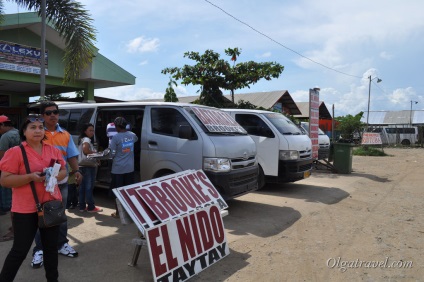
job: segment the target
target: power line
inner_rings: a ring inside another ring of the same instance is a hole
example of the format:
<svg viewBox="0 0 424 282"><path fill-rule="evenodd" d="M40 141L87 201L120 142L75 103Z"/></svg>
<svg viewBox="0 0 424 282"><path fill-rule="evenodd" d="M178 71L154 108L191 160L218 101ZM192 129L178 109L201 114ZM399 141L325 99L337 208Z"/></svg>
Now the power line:
<svg viewBox="0 0 424 282"><path fill-rule="evenodd" d="M215 4L207 0L203 0L206 2L220 10L232 18L253 30L254 31L267 38L277 44L294 53L301 57L302 57L312 62L330 70L334 71L347 76L358 78L363 78L361 77L356 75L352 75L327 66L308 57L307 57L292 49L277 41L269 36L258 30L253 27L247 23L242 21Z"/></svg>

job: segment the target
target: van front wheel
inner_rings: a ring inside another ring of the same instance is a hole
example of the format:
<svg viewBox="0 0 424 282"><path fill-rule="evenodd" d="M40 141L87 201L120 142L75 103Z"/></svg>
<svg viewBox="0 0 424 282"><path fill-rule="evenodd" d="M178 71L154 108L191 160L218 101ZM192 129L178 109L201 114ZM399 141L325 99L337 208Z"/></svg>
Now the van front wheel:
<svg viewBox="0 0 424 282"><path fill-rule="evenodd" d="M410 140L406 139L402 140L401 144L404 145L410 145L411 144Z"/></svg>
<svg viewBox="0 0 424 282"><path fill-rule="evenodd" d="M265 177L263 169L262 169L260 165L259 167L258 182L258 190L262 189L265 185Z"/></svg>

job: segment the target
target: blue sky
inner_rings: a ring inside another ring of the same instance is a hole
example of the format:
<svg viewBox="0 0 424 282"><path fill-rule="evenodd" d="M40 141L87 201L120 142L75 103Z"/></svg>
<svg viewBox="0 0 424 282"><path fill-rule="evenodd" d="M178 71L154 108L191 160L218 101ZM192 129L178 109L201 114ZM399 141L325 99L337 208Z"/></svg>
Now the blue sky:
<svg viewBox="0 0 424 282"><path fill-rule="evenodd" d="M413 110L424 110L423 54L424 46L424 21L422 17L424 0L373 0L338 1L330 0L308 1L264 0L260 1L244 0L170 0L162 1L128 0L112 1L84 0L83 3L92 16L94 25L98 32L96 45L99 52L136 77L136 85L97 90L94 95L127 100L136 100L150 98L163 98L170 77L160 73L165 67L180 67L194 62L182 57L185 51L203 52L210 48L229 60L223 51L227 48L241 47L242 52L238 62L253 60L259 62L273 61L282 64L285 68L280 78L269 81L262 80L248 88L237 90L236 93L288 90L296 102L308 101L309 88L320 87L320 100L325 102L330 111L334 103L336 116L356 113L367 110L369 77L382 79L381 83L376 83L377 79L372 80L370 110L409 110L414 100ZM176 89L177 96L196 95L200 87L179 85ZM5 13L25 12L13 2L5 1ZM308 58L300 57L296 52Z"/></svg>

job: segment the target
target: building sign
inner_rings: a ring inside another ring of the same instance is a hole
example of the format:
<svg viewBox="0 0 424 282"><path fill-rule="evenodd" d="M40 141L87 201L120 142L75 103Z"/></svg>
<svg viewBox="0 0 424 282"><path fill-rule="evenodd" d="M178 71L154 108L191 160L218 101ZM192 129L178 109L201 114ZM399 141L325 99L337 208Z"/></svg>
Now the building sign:
<svg viewBox="0 0 424 282"><path fill-rule="evenodd" d="M27 73L40 74L41 64L41 49L39 48L13 43L0 40L0 69ZM46 50L45 57L46 73L47 75L48 59L48 51Z"/></svg>
<svg viewBox="0 0 424 282"><path fill-rule="evenodd" d="M213 109L197 107L192 107L192 109L195 114L208 130L210 132L237 132L246 133L246 131L226 112L217 109Z"/></svg>
<svg viewBox="0 0 424 282"><path fill-rule="evenodd" d="M382 140L380 134L381 133L378 133L364 132L362 136L362 140L361 144L364 145L382 145Z"/></svg>
<svg viewBox="0 0 424 282"><path fill-rule="evenodd" d="M156 226L147 230L146 235L154 281L185 281L217 262L229 254L229 248L226 239L224 226L220 212L220 208L216 205L212 205L189 214Z"/></svg>
<svg viewBox="0 0 424 282"><path fill-rule="evenodd" d="M319 117L319 89L315 88L309 90L310 95L310 99L309 106L310 104L309 115L309 136L311 140L312 144L312 158L314 159L318 159L318 152L319 146L318 139Z"/></svg>

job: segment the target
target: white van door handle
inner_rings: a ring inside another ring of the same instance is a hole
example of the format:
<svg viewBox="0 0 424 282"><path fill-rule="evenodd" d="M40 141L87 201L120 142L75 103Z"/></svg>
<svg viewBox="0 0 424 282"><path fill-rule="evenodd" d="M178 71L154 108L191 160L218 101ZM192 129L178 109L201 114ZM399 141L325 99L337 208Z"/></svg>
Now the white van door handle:
<svg viewBox="0 0 424 282"><path fill-rule="evenodd" d="M157 146L157 142L155 141L148 141L148 144L151 145Z"/></svg>

